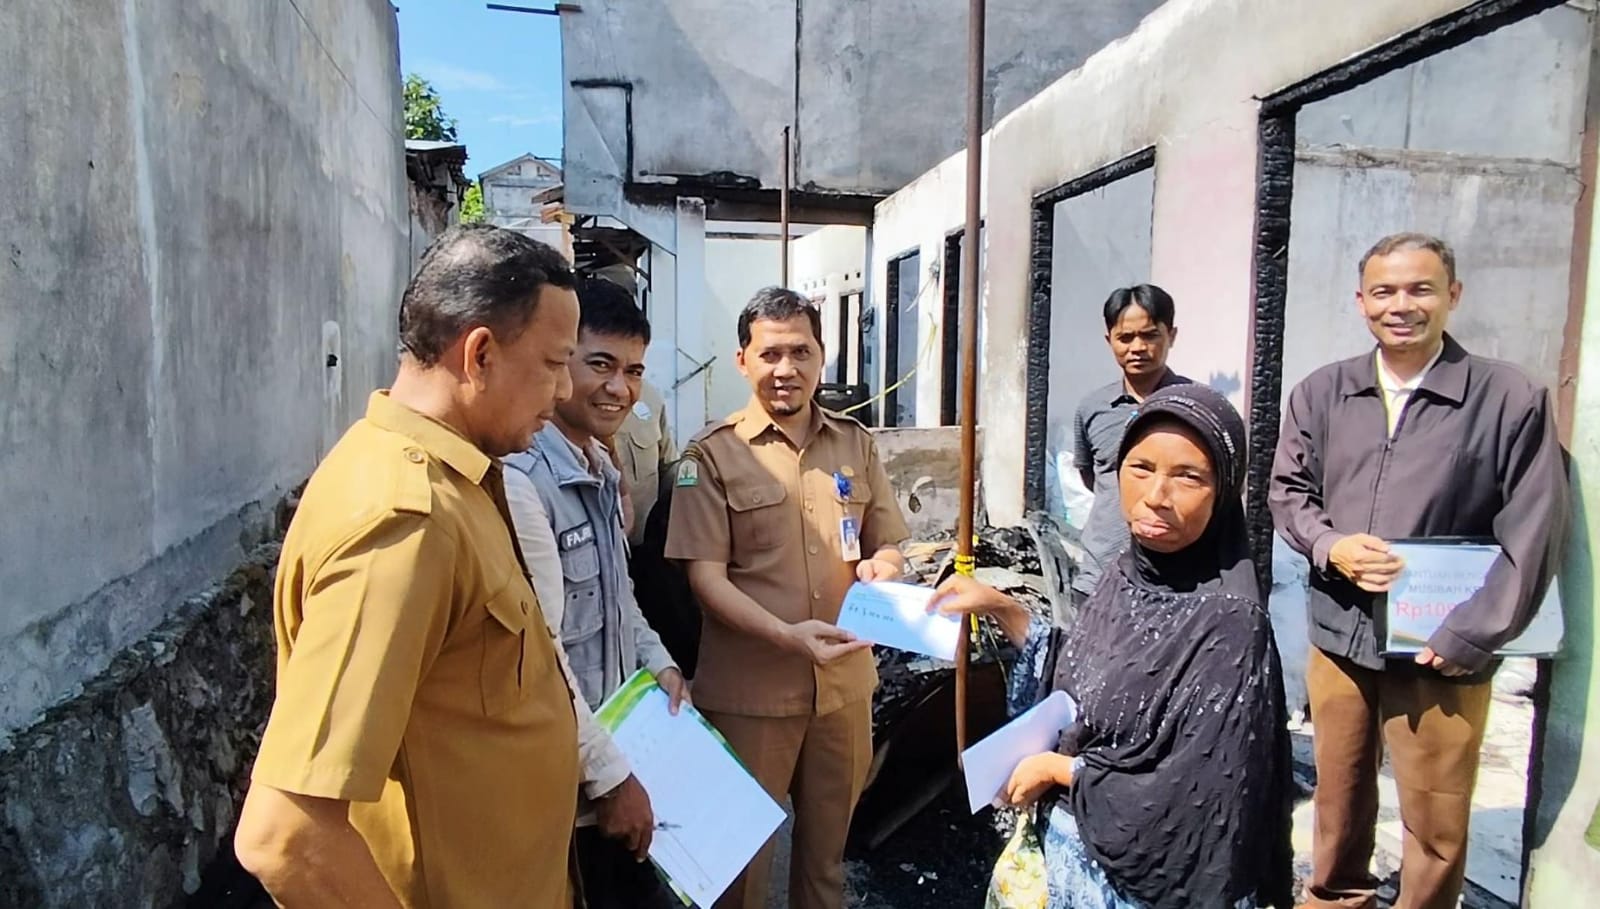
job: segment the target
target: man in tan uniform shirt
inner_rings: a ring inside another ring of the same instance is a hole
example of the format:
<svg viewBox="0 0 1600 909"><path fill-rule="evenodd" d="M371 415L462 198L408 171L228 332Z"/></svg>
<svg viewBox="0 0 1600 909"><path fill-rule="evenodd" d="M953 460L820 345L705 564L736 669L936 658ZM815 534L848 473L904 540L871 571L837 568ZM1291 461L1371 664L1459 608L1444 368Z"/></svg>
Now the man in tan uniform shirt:
<svg viewBox="0 0 1600 909"><path fill-rule="evenodd" d="M283 547L273 604L278 653L277 697L256 761L235 844L240 859L282 906L438 907L570 907L569 854L579 779L572 697L511 531L498 456L524 449L571 386L566 363L576 341L577 309L571 273L557 251L510 231L474 225L449 229L427 250L400 306L401 364L392 389L373 394L365 417L351 428L313 474Z"/></svg>
<svg viewBox="0 0 1600 909"><path fill-rule="evenodd" d="M617 464L625 481L625 507L628 541L636 549L643 541L645 525L652 509L658 500L660 471L677 459L676 447L666 417L665 404L659 391L646 380L641 383L640 396L614 437Z"/></svg>
<svg viewBox="0 0 1600 909"><path fill-rule="evenodd" d="M694 692L697 704L769 793L779 800L791 796L795 814L789 903L798 909L835 909L843 904L843 854L849 823L871 760L871 698L877 679L871 647L835 626L846 590L855 582L901 578L905 564L897 546L909 535L869 432L855 421L812 404L823 361L819 313L803 297L784 289L761 290L740 315L738 364L755 393L746 409L705 430L688 446L677 470L666 555L687 563L690 584L706 610ZM769 843L717 906L763 909L772 854Z"/></svg>

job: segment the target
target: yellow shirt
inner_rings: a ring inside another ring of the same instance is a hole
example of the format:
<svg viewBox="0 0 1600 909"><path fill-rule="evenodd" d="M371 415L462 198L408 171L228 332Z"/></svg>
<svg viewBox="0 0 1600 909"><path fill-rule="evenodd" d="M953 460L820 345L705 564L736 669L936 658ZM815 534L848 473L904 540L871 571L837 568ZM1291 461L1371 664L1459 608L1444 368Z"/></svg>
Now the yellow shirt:
<svg viewBox="0 0 1600 909"><path fill-rule="evenodd" d="M766 413L754 399L745 409L701 433L687 448L674 482L666 557L678 560L726 563L731 583L784 622L796 623L810 619L836 622L847 590L855 580L854 559L847 560L841 530L846 515L855 521L861 557L869 557L882 546L900 544L910 535L869 431L855 420L814 407L806 441L798 448ZM723 624L706 613L694 686L695 704L711 711L752 716L822 715L871 696L878 680L872 651L857 652L824 667Z"/></svg>
<svg viewBox="0 0 1600 909"><path fill-rule="evenodd" d="M1381 350L1376 354L1379 385L1383 398L1386 411L1388 434L1392 438L1397 430L1401 419L1411 398L1422 383L1427 373L1439 360L1443 350L1442 344L1422 370L1408 380L1400 381L1389 370L1384 362Z"/></svg>
<svg viewBox="0 0 1600 909"><path fill-rule="evenodd" d="M547 626L524 574L506 515L500 465L451 429L378 394L372 395L366 417L350 429L313 475L282 548L273 614L278 648L276 699L253 773L253 781L292 793L352 801L350 816L396 894L407 907L561 907L571 905L568 862L578 783L575 716Z"/></svg>

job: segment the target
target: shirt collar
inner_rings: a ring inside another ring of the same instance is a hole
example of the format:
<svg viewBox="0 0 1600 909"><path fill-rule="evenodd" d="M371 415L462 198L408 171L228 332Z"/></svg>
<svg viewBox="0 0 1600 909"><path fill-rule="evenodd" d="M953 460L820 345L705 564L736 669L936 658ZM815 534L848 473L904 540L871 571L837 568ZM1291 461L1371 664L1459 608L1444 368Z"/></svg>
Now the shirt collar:
<svg viewBox="0 0 1600 909"><path fill-rule="evenodd" d="M1443 346L1417 388L1458 405L1464 402L1470 366L1468 352L1447 332L1444 336ZM1340 368L1340 393L1347 397L1367 392L1381 391L1374 356L1364 354L1343 362Z"/></svg>
<svg viewBox="0 0 1600 909"><path fill-rule="evenodd" d="M769 430L783 434L782 430L767 412L758 399L752 396L745 408L729 419L735 424L735 433L746 442L753 441ZM832 415L828 414L822 407L813 402L811 408L811 417L808 436L813 438L822 428L835 428Z"/></svg>
<svg viewBox="0 0 1600 909"><path fill-rule="evenodd" d="M1422 384L1427 375L1439 360L1444 352L1444 347L1442 343L1440 347L1421 370L1406 381L1397 380L1384 363L1381 349L1374 353L1377 364L1377 378L1380 388L1390 395L1417 390Z"/></svg>
<svg viewBox="0 0 1600 909"><path fill-rule="evenodd" d="M1109 404L1113 406L1124 403L1138 403L1138 399L1128 390L1126 380L1122 378L1108 386L1109 396ZM1178 384L1185 381L1169 367L1164 369L1164 372L1152 392L1173 384Z"/></svg>
<svg viewBox="0 0 1600 909"><path fill-rule="evenodd" d="M598 440L591 439L587 451L575 444L554 422L550 422L537 434L534 446L549 464L556 481L563 486L585 483L598 485L616 471L610 460L608 452ZM588 466L591 460L599 466L601 476L596 476Z"/></svg>
<svg viewBox="0 0 1600 909"><path fill-rule="evenodd" d="M379 428L397 433L410 439L435 459L439 460L476 485L481 484L495 461L451 427L392 399L387 389L374 391L369 398L366 419Z"/></svg>

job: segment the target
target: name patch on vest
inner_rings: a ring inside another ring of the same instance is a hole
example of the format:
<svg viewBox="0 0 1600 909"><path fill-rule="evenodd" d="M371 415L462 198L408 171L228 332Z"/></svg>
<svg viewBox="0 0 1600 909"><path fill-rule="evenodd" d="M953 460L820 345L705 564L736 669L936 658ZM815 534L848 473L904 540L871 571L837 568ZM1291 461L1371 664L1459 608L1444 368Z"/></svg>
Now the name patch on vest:
<svg viewBox="0 0 1600 909"><path fill-rule="evenodd" d="M577 527L562 533L559 542L559 547L561 551L565 552L594 541L595 536L593 527L591 523L585 523Z"/></svg>

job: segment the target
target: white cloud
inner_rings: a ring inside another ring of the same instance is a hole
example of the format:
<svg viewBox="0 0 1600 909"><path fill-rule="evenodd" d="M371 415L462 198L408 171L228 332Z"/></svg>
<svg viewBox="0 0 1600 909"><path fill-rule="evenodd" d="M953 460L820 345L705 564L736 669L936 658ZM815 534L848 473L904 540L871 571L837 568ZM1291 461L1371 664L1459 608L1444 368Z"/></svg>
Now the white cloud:
<svg viewBox="0 0 1600 909"><path fill-rule="evenodd" d="M445 63L429 62L419 66L417 70L441 92L462 91L473 91L493 93L501 93L509 91L510 87L493 74Z"/></svg>
<svg viewBox="0 0 1600 909"><path fill-rule="evenodd" d="M548 111L542 113L527 115L504 114L492 116L488 119L488 123L519 127L527 127L559 123L561 118L558 112Z"/></svg>

